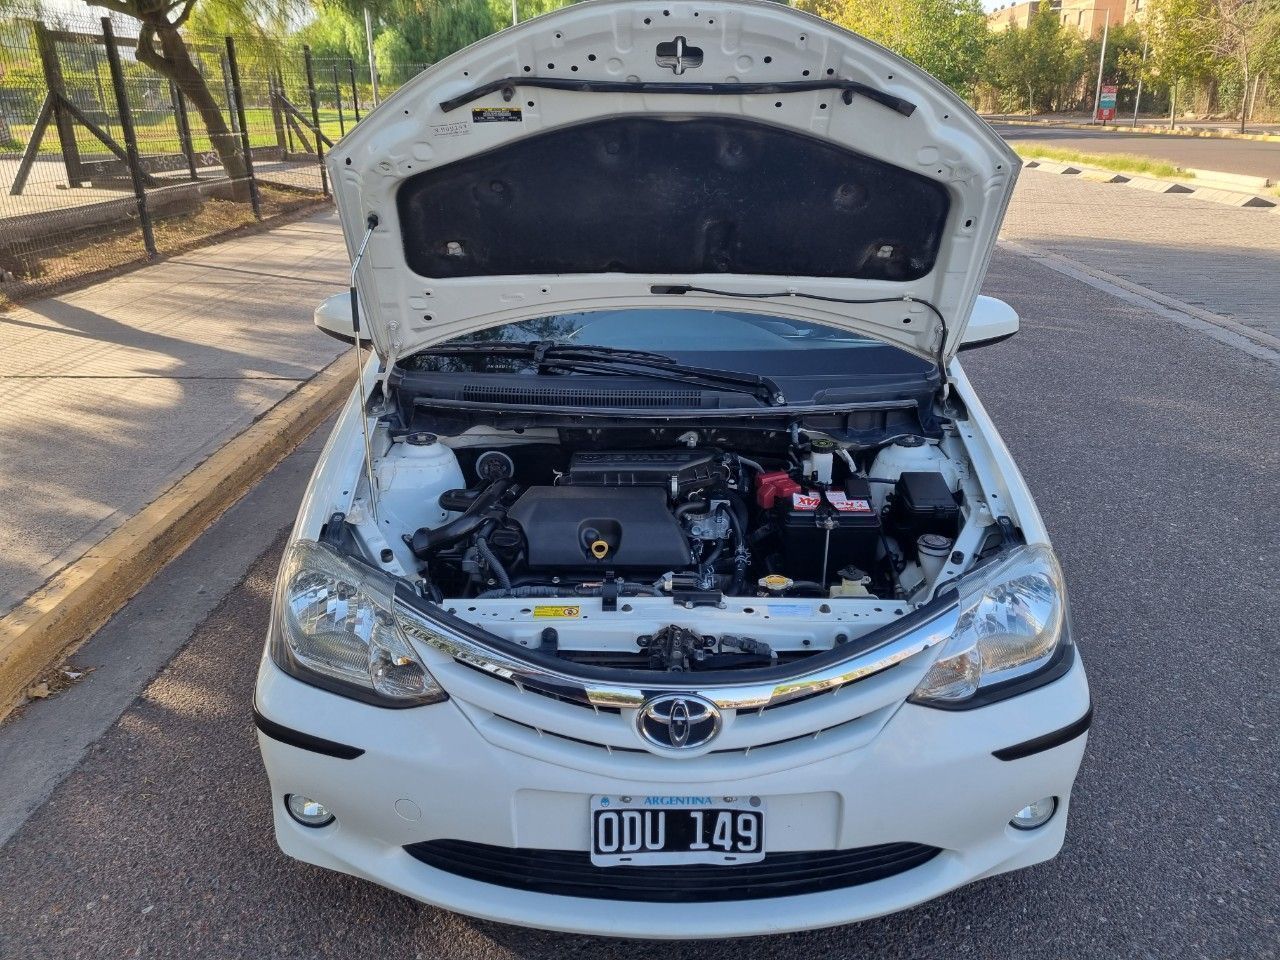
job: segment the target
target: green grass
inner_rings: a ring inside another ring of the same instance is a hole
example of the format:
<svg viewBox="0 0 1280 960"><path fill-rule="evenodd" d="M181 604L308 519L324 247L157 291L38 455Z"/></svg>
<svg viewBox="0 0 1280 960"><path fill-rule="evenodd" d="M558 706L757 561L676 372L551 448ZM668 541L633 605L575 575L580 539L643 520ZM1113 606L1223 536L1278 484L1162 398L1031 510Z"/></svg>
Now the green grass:
<svg viewBox="0 0 1280 960"><path fill-rule="evenodd" d="M1169 162L1153 158L1129 154L1096 154L1045 146L1029 141L1010 141L1010 146L1025 159L1040 159L1072 164L1078 164L1106 169L1117 172L1139 174L1162 178L1192 179L1193 174Z"/></svg>
<svg viewBox="0 0 1280 960"><path fill-rule="evenodd" d="M178 154L182 151L175 118L168 117L160 122L137 125L135 129L140 153L144 155ZM252 147L276 146L277 138L271 111L266 108L251 108L246 110L246 121ZM76 139L81 152L87 156L106 154L108 150L98 139L80 124L76 124ZM320 108L320 127L335 144L340 138L342 130L336 109ZM199 154L212 150L211 143L198 116L192 111L189 116L194 147ZM11 124L12 145L8 149L13 152L20 152L26 146L33 124ZM61 151L55 126L51 123L45 132L40 149L40 156L58 155ZM355 123L350 106L344 105L345 130L350 131ZM118 126L111 123L106 131L123 144ZM302 153L305 148L294 136L293 149ZM308 141L314 146L314 138L304 124ZM310 110L300 106L306 116L310 116ZM362 109L362 117L368 111Z"/></svg>

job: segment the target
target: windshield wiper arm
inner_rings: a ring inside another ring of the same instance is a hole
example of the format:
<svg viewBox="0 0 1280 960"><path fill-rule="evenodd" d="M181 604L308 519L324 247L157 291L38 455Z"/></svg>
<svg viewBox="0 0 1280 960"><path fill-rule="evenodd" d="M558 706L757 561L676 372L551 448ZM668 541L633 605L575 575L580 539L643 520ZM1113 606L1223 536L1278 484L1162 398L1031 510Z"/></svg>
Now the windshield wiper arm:
<svg viewBox="0 0 1280 960"><path fill-rule="evenodd" d="M586 358L565 357L557 353L544 359L542 367L580 372L645 376L656 379L748 394L770 405L783 405L786 401L781 389L770 377L684 365L673 362L662 362L613 357L597 360Z"/></svg>
<svg viewBox="0 0 1280 960"><path fill-rule="evenodd" d="M785 404L785 398L776 381L764 376L682 364L667 355L644 351L600 346L563 344L553 341L501 341L489 343L479 340L437 345L422 353L435 356L496 354L529 358L540 373L547 369L610 374L643 375L670 381L747 393L771 405Z"/></svg>

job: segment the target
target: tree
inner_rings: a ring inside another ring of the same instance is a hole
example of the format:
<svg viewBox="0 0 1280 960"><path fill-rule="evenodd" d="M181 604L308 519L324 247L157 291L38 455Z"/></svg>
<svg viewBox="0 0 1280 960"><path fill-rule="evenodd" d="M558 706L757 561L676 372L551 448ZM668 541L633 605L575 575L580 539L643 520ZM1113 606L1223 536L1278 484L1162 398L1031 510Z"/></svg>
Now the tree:
<svg viewBox="0 0 1280 960"><path fill-rule="evenodd" d="M196 0L85 0L88 5L102 8L136 20L140 25L135 57L138 61L174 83L199 114L220 162L232 183L233 192L238 200L248 197L247 166L236 135L231 129L217 101L192 56L182 31L195 10ZM268 18L250 5L254 0L209 0L225 21L260 30ZM284 14L284 4L272 8L270 14L277 16Z"/></svg>
<svg viewBox="0 0 1280 960"><path fill-rule="evenodd" d="M314 6L315 16L290 37L293 42L309 46L316 57L323 59L345 59L362 60L365 55L365 37L363 20L348 9L333 3L320 2Z"/></svg>
<svg viewBox="0 0 1280 960"><path fill-rule="evenodd" d="M1209 0L1150 0L1146 22L1150 43L1147 78L1168 91L1170 100L1170 128L1175 123L1179 89L1203 76L1210 68Z"/></svg>
<svg viewBox="0 0 1280 960"><path fill-rule="evenodd" d="M902 0L896 3L886 3L881 0L796 0L796 6L870 39L907 58L959 92L968 93L980 75L990 38L980 0Z"/></svg>
<svg viewBox="0 0 1280 960"><path fill-rule="evenodd" d="M1028 112L1054 109L1061 91L1074 89L1078 85L1085 63L1083 42L1075 31L1063 26L1047 0L1042 0L1025 28L1014 26L997 37L994 43L989 66L998 86L1007 91L1025 91Z"/></svg>
<svg viewBox="0 0 1280 960"><path fill-rule="evenodd" d="M1269 52L1280 32L1280 0L1213 0L1206 15L1201 18L1204 32L1209 39L1209 49L1232 66L1240 85L1240 131L1244 133L1247 120L1250 83L1265 54Z"/></svg>
<svg viewBox="0 0 1280 960"><path fill-rule="evenodd" d="M1110 27L1108 32L1103 71L1104 83L1114 83L1119 89L1118 101L1134 93L1143 70L1142 55L1144 41L1139 24L1132 22ZM1101 37L1089 40L1084 44L1083 59L1089 65L1091 74L1097 66L1101 50Z"/></svg>

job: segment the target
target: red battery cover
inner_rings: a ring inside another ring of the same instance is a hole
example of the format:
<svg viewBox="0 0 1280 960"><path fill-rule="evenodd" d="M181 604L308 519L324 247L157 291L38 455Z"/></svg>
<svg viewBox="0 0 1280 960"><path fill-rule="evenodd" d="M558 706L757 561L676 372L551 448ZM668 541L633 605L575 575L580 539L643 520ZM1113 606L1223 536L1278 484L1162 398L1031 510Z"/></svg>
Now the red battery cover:
<svg viewBox="0 0 1280 960"><path fill-rule="evenodd" d="M786 470L757 473L756 484L756 498L758 506L764 509L772 509L778 497L788 498L802 489L800 485L790 477Z"/></svg>

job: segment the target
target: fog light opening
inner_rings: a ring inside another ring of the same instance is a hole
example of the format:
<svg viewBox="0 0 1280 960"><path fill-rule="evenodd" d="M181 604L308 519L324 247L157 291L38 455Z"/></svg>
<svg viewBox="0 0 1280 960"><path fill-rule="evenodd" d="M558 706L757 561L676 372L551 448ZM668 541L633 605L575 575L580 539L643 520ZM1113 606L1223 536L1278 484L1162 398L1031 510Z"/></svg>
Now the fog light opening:
<svg viewBox="0 0 1280 960"><path fill-rule="evenodd" d="M1026 805L1015 813L1010 821L1010 825L1019 830L1034 830L1046 824L1055 815L1058 805L1058 797L1045 797Z"/></svg>
<svg viewBox="0 0 1280 960"><path fill-rule="evenodd" d="M289 794L285 796L286 810L293 819L300 824L307 827L317 828L326 826L335 821L334 815L322 803L306 796L295 794Z"/></svg>

